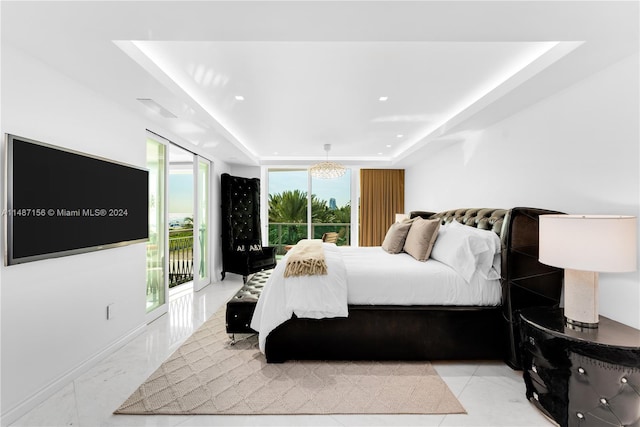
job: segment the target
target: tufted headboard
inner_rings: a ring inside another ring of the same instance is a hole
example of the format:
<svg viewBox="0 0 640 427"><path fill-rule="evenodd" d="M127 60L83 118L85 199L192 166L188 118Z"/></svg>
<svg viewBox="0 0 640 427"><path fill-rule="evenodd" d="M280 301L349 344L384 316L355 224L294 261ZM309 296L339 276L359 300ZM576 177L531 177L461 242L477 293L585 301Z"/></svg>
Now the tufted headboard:
<svg viewBox="0 0 640 427"><path fill-rule="evenodd" d="M419 216L426 219L440 218L443 224L455 220L465 225L492 231L499 235L501 240L501 276L503 317L509 330L510 344L508 364L516 368L520 367L519 352L520 337L517 311L523 308L535 306L557 306L560 301L564 270L542 264L538 260L538 216L545 214L558 214L562 212L533 208L517 207L510 209L476 208L453 209L441 212L413 211L409 214L411 218Z"/></svg>
<svg viewBox="0 0 640 427"><path fill-rule="evenodd" d="M501 236L504 219L508 211L504 209L482 208L470 208L466 209L457 209L445 211L437 213L422 211L412 211L410 215L411 218L418 216L427 219L441 218L443 224L451 222L454 219L460 223L480 229L493 231L500 236Z"/></svg>

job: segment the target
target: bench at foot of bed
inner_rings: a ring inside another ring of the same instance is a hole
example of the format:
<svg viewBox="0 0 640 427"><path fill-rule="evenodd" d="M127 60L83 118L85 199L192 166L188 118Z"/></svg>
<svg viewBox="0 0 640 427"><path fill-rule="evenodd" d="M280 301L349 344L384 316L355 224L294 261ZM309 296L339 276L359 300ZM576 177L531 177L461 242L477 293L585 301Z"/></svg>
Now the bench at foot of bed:
<svg viewBox="0 0 640 427"><path fill-rule="evenodd" d="M228 334L252 334L257 333L250 326L253 315L258 299L267 280L272 270L266 270L254 274L227 303L226 308L226 330Z"/></svg>

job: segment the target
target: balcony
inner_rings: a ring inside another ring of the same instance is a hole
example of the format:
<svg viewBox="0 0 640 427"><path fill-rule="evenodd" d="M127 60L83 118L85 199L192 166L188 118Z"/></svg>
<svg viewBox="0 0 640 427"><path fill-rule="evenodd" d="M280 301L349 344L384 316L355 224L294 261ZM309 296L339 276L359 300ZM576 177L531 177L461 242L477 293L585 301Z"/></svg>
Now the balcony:
<svg viewBox="0 0 640 427"><path fill-rule="evenodd" d="M169 288L188 282L193 280L193 229L176 229L169 231Z"/></svg>
<svg viewBox="0 0 640 427"><path fill-rule="evenodd" d="M296 244L299 240L307 238L307 223L295 222L297 223L279 223L269 222L269 246L276 247L278 255L285 255L285 246ZM320 239L325 232L337 232L339 235L337 245L342 246L350 246L350 223L311 223L311 234L314 239Z"/></svg>

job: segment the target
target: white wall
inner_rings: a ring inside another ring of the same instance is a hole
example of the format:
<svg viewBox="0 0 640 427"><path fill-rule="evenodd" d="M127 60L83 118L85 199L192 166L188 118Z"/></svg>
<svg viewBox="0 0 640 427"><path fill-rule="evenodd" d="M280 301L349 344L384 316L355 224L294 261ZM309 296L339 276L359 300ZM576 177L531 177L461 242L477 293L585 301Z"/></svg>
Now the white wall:
<svg viewBox="0 0 640 427"><path fill-rule="evenodd" d="M1 335L2 339L2 399L3 423L32 405L83 368L85 364L139 331L145 321L145 243L73 256L2 267ZM146 159L144 123L131 118L131 114L104 100L96 94L58 74L43 64L3 44L2 49L2 133L10 133L118 161L144 167ZM112 320L106 320L106 307L114 303L115 315Z"/></svg>
<svg viewBox="0 0 640 427"><path fill-rule="evenodd" d="M222 232L221 227L222 222L221 215L221 180L220 176L224 173L232 173L230 165L221 161L214 161L214 169L212 185L211 207L212 211L212 250L214 259L212 269L213 275L212 282L219 282L221 278L222 266L222 245L219 243Z"/></svg>
<svg viewBox="0 0 640 427"><path fill-rule="evenodd" d="M230 165L230 175L237 176L249 178L261 178L261 170L260 166L249 166L233 164L234 165Z"/></svg>
<svg viewBox="0 0 640 427"><path fill-rule="evenodd" d="M639 177L639 77L638 55L634 55L484 130L469 131L431 142L417 155L419 160L406 168L406 209L438 211L462 207L508 207L525 206L552 209L568 213L639 215ZM601 274L600 314L640 329L640 291L638 272L622 274Z"/></svg>
<svg viewBox="0 0 640 427"><path fill-rule="evenodd" d="M1 302L1 404L3 425L17 418L103 357L143 330L145 323L146 262L145 243L130 246L0 268L2 297ZM146 166L146 128L171 138L175 137L142 117L121 107L59 73L43 63L4 43L2 47L2 61L1 134L10 133L137 166ZM219 203L220 174L230 170L227 164L214 158L211 190L212 210L212 237L213 281L219 280L221 268ZM115 317L106 321L107 304L115 304ZM1 147L4 156L4 138ZM4 170L0 178L4 182Z"/></svg>

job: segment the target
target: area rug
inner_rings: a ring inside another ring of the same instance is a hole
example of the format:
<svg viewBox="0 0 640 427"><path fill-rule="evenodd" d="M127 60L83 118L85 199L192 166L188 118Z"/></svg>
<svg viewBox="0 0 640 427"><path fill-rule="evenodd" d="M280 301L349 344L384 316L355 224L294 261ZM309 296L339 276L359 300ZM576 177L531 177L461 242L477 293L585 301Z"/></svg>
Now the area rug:
<svg viewBox="0 0 640 427"><path fill-rule="evenodd" d="M235 414L248 415L271 414L436 414L465 413L464 409L429 362L382 362L294 361L281 364L267 364L263 354L259 351L256 336L251 336L232 345L226 333L223 308L207 321L124 402L114 413L119 414L208 414Z"/></svg>

